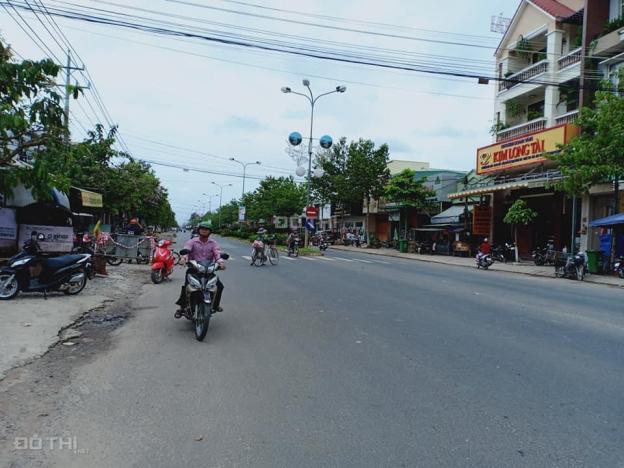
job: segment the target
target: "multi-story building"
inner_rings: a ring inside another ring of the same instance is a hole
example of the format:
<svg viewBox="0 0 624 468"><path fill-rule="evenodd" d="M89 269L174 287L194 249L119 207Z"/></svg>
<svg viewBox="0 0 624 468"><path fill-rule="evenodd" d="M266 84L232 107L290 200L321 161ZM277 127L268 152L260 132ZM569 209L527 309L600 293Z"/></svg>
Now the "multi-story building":
<svg viewBox="0 0 624 468"><path fill-rule="evenodd" d="M598 70L599 73L585 73L586 78L583 84L581 100L584 106L591 106L593 99L593 93L596 88L597 77L610 81L613 90L624 91L624 0L587 0L585 28L585 42L587 53L584 62L584 68L589 71ZM614 214L615 208L614 189L612 184L600 184L591 188L589 193L583 197L580 233L581 235L581 248L609 252L611 243L610 234L602 229L589 227L589 221ZM624 212L624 196L620 196L618 212Z"/></svg>
<svg viewBox="0 0 624 468"><path fill-rule="evenodd" d="M552 182L562 176L546 154L557 151L558 145L567 143L579 131L573 123L579 112L581 71L583 55L583 25L585 0L522 0L495 53L496 65L495 103L492 130L493 142L477 150L476 172L480 177L473 184L449 196L454 199L480 200L474 218L479 228L473 227L474 238L488 236L496 242L511 240L511 228L502 221L514 200L523 199L539 214L534 222L519 229L519 250L525 255L536 246L552 237L558 247L570 246L572 241L572 222L578 218L577 202L552 189Z"/></svg>

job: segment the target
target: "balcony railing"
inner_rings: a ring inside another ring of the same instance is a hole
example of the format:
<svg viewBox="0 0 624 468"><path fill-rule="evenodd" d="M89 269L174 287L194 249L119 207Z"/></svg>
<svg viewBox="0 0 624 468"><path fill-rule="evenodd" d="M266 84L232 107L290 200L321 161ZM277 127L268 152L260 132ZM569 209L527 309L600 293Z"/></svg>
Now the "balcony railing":
<svg viewBox="0 0 624 468"><path fill-rule="evenodd" d="M580 62L582 57L582 48L579 48L572 51L566 55L558 59L558 66L559 70L561 70L572 65Z"/></svg>
<svg viewBox="0 0 624 468"><path fill-rule="evenodd" d="M499 83L499 92L507 90L517 85L525 82L535 77L548 71L548 60L543 60L507 77Z"/></svg>
<svg viewBox="0 0 624 468"><path fill-rule="evenodd" d="M579 115L579 111L578 109L569 112L555 118L556 125L561 125L569 123L573 123L578 117Z"/></svg>
<svg viewBox="0 0 624 468"><path fill-rule="evenodd" d="M537 119L521 124L499 131L496 138L497 142L514 138L521 136L528 133L539 131L543 130L545 128L547 119L542 117L542 118Z"/></svg>

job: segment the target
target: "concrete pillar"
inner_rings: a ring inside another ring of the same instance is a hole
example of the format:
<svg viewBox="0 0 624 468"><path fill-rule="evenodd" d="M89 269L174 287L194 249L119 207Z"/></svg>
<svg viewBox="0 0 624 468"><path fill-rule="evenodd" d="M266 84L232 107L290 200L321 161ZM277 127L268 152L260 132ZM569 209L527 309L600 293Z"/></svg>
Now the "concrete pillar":
<svg viewBox="0 0 624 468"><path fill-rule="evenodd" d="M553 30L547 34L547 58L549 62L549 71L546 76L550 82L556 82L556 78L558 70L558 59L561 57L562 43L564 35L564 31L560 30ZM547 120L546 125L550 127L555 125L555 120L557 116L557 108L560 98L559 88L556 86L546 86L545 95L545 106L544 115Z"/></svg>

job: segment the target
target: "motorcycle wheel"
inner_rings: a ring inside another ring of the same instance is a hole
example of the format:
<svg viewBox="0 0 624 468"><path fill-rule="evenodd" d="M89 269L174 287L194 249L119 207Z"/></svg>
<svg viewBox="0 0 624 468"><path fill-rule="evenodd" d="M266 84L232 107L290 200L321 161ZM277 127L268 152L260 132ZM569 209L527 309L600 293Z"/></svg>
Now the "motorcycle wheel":
<svg viewBox="0 0 624 468"><path fill-rule="evenodd" d="M557 266L559 267L555 267L555 276L558 278L563 278L565 275L565 268L562 266Z"/></svg>
<svg viewBox="0 0 624 468"><path fill-rule="evenodd" d="M159 284L163 281L164 277L163 273L163 269L160 269L156 270L152 270L151 273L151 279L154 284Z"/></svg>
<svg viewBox="0 0 624 468"><path fill-rule="evenodd" d="M299 251L298 247L296 247L293 252L293 255L296 257L300 256L299 255Z"/></svg>
<svg viewBox="0 0 624 468"><path fill-rule="evenodd" d="M106 257L106 261L109 265L113 266L117 266L121 264L123 262L123 258L112 256L114 257Z"/></svg>
<svg viewBox="0 0 624 468"><path fill-rule="evenodd" d="M195 305L197 309L197 319L194 319L195 336L198 341L203 341L207 333L210 319L210 311L205 303L203 302Z"/></svg>
<svg viewBox="0 0 624 468"><path fill-rule="evenodd" d="M5 284L11 275L6 274L2 274L0 277L0 284L4 285L0 290L0 300L9 300L14 298L19 292L19 285L15 276L8 284Z"/></svg>
<svg viewBox="0 0 624 468"><path fill-rule="evenodd" d="M624 269L620 269L618 272L618 276L623 279L624 279Z"/></svg>
<svg viewBox="0 0 624 468"><path fill-rule="evenodd" d="M537 257L534 260L535 265L539 266L543 266L545 264L545 260L543 258Z"/></svg>
<svg viewBox="0 0 624 468"><path fill-rule="evenodd" d="M80 283L76 283L78 284L74 286L71 286L67 289L62 292L67 295L76 295L80 293L85 287L88 279L87 278L87 274L85 270L84 269L80 272L83 274L83 278Z"/></svg>
<svg viewBox="0 0 624 468"><path fill-rule="evenodd" d="M582 266L576 268L576 279L583 282L585 274L584 267Z"/></svg>

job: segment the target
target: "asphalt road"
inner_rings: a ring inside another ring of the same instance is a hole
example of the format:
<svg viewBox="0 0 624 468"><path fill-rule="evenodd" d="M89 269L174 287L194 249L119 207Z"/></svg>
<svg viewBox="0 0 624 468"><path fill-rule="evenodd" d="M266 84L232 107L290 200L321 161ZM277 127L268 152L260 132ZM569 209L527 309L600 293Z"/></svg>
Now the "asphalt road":
<svg viewBox="0 0 624 468"><path fill-rule="evenodd" d="M46 453L46 466L147 467L199 466L204 467L396 467L407 466L550 467L561 466L624 467L624 292L601 286L341 252L328 252L326 258L281 260L278 266L249 267L247 246L234 241L221 241L233 258L221 276L226 287L223 300L224 312L213 319L205 343L196 342L189 322L172 318L183 271L176 272L176 282L146 286L134 303L135 317L117 332L114 349L76 368L64 393L66 398L52 425L59 432L76 436L81 453L59 450Z"/></svg>

